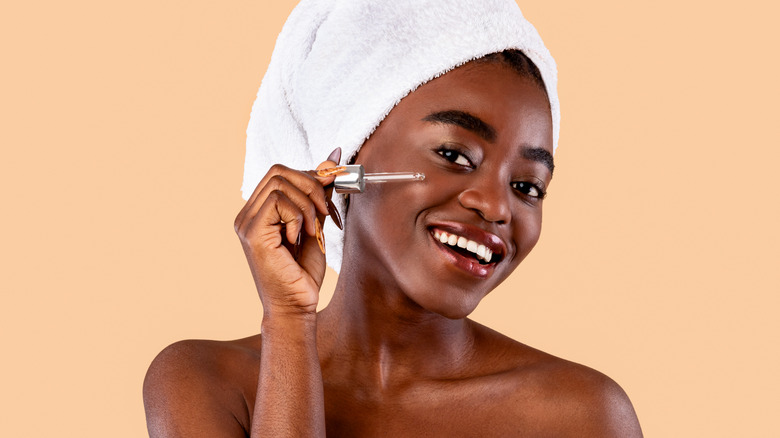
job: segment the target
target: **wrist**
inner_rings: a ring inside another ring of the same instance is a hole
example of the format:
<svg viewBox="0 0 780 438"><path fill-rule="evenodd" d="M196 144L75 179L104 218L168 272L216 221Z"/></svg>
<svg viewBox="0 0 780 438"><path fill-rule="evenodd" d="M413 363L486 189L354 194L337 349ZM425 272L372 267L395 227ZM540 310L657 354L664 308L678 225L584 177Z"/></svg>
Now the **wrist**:
<svg viewBox="0 0 780 438"><path fill-rule="evenodd" d="M261 326L261 331L267 334L282 333L287 335L291 335L297 333L305 333L311 331L316 331L316 323L317 317L316 313L310 312L286 311L264 311Z"/></svg>
<svg viewBox="0 0 780 438"><path fill-rule="evenodd" d="M264 319L304 319L316 317L317 309L317 301L307 300L303 302L293 299L289 299L269 297L261 297L261 301Z"/></svg>

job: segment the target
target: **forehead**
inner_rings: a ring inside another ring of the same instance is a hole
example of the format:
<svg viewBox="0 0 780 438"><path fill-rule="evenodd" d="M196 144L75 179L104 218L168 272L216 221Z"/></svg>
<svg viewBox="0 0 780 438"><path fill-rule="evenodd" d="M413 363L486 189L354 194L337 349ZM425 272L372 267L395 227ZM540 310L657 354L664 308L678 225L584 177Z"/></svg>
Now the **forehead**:
<svg viewBox="0 0 780 438"><path fill-rule="evenodd" d="M472 62L451 71L419 87L404 98L390 113L385 120L391 124L398 122L412 123L419 122L432 113L444 111L462 111L474 115L495 129L497 141L509 141L513 139L552 151L552 117L546 93L532 80L521 75L511 68L501 63L487 62Z"/></svg>

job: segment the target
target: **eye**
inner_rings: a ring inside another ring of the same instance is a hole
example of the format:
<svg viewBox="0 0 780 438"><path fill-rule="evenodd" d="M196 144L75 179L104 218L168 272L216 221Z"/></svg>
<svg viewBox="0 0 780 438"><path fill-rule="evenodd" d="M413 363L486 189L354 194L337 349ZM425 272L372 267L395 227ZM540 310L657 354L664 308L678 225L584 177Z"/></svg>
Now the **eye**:
<svg viewBox="0 0 780 438"><path fill-rule="evenodd" d="M519 192L534 198L542 199L546 196L546 192L536 185L532 183L519 181L511 183L512 187Z"/></svg>
<svg viewBox="0 0 780 438"><path fill-rule="evenodd" d="M448 161L460 166L469 167L473 167L472 163L466 157L466 156L452 149L442 148L438 150L437 149L437 153L443 157Z"/></svg>

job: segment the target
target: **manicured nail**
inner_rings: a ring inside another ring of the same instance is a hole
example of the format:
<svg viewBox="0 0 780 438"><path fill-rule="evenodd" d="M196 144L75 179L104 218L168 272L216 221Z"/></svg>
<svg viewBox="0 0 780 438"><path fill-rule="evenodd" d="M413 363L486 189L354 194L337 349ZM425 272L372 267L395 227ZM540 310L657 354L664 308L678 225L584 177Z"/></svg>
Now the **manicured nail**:
<svg viewBox="0 0 780 438"><path fill-rule="evenodd" d="M316 174L321 177L326 177L338 174L345 171L346 170L346 166L337 166L339 167L334 167L322 169L316 171Z"/></svg>
<svg viewBox="0 0 780 438"><path fill-rule="evenodd" d="M302 246L301 243L301 237L303 229L300 230L296 242L294 246L294 257L296 260L300 258Z"/></svg>
<svg viewBox="0 0 780 438"><path fill-rule="evenodd" d="M320 222L319 222L318 218L315 218L315 228L317 241L322 253L325 254L325 245L324 238Z"/></svg>
<svg viewBox="0 0 780 438"><path fill-rule="evenodd" d="M337 208L333 204L331 200L326 199L326 203L329 215L333 221L340 230L343 230L343 226L341 218Z"/></svg>
<svg viewBox="0 0 780 438"><path fill-rule="evenodd" d="M337 148L333 150L330 154L327 159L328 161L332 161L338 164L340 162L341 154L341 149L342 148L338 147Z"/></svg>

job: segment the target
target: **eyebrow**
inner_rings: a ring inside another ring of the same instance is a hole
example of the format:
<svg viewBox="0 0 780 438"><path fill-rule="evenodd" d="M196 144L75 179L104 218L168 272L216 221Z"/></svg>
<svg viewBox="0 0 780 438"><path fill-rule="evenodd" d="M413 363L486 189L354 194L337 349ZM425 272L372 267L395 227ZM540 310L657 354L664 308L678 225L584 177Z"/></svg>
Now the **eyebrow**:
<svg viewBox="0 0 780 438"><path fill-rule="evenodd" d="M490 142L494 142L496 138L496 132L494 128L479 118L466 112L457 110L446 110L448 111L433 112L421 120L435 123L452 124L460 127L475 133L485 140Z"/></svg>
<svg viewBox="0 0 780 438"><path fill-rule="evenodd" d="M553 157L550 152L543 148L524 145L522 152L522 156L527 159L541 163L546 166L549 170L551 175L553 174L555 166Z"/></svg>
<svg viewBox="0 0 780 438"><path fill-rule="evenodd" d="M467 112L456 110L433 112L421 120L436 123L450 124L458 126L475 133L485 140L491 142L495 142L496 138L496 131L493 127L479 118ZM522 149L522 157L540 163L546 166L552 175L555 167L552 154L543 148L524 145Z"/></svg>

